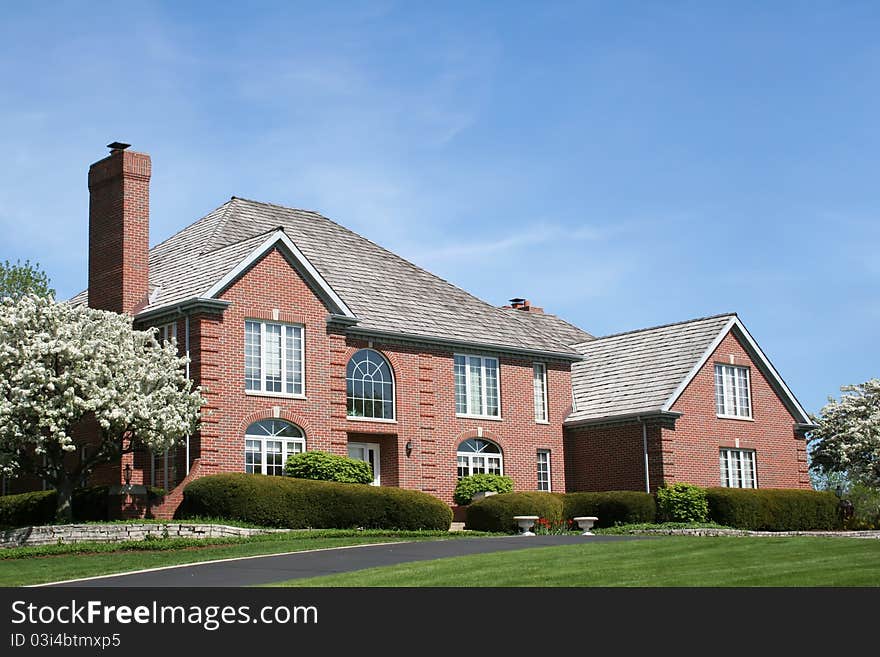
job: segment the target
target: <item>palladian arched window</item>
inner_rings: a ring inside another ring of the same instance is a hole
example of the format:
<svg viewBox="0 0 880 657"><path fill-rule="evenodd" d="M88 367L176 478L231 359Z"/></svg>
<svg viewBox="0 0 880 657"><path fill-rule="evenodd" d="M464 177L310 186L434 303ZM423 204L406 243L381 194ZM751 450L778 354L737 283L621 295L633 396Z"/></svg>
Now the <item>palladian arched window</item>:
<svg viewBox="0 0 880 657"><path fill-rule="evenodd" d="M457 452L457 470L459 479L469 475L485 473L503 475L503 456L500 447L494 443L483 439L473 438L463 441L459 446Z"/></svg>
<svg viewBox="0 0 880 657"><path fill-rule="evenodd" d="M305 436L301 428L291 423L276 419L266 419L254 423L248 426L245 433L245 472L251 473L282 476L285 462L290 454L305 452Z"/></svg>
<svg viewBox="0 0 880 657"><path fill-rule="evenodd" d="M391 420L395 419L394 388L393 373L387 360L377 351L370 349L362 349L353 354L348 363L346 373L347 395L347 416Z"/></svg>

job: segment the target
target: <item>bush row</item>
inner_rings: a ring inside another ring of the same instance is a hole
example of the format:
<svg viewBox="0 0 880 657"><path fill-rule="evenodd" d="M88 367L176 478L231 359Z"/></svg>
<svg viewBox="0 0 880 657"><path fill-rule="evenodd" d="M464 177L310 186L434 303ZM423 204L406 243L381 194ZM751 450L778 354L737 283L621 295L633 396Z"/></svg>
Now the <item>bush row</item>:
<svg viewBox="0 0 880 657"><path fill-rule="evenodd" d="M12 528L50 524L56 520L57 494L55 490L48 490L4 496L0 497L0 528ZM72 501L73 513L73 520L77 522L108 520L108 486L97 486L75 490Z"/></svg>
<svg viewBox="0 0 880 657"><path fill-rule="evenodd" d="M176 515L181 518L196 517L219 517L265 526L289 528L350 528L354 527L411 530L424 529L447 530L452 520L452 510L439 499L425 493L405 489L238 473L208 475L189 484L184 491L183 501Z"/></svg>
<svg viewBox="0 0 880 657"><path fill-rule="evenodd" d="M835 493L806 490L784 489L752 489L710 488L706 490L710 519L719 524L742 529L754 530L781 531L831 530L840 527L839 501Z"/></svg>
<svg viewBox="0 0 880 657"><path fill-rule="evenodd" d="M718 524L739 529L779 531L831 530L840 527L839 502L833 493L808 490L711 488L694 491L691 485L686 490L682 487L674 496L664 495L664 514L669 515L702 514L703 498L708 504L708 520ZM563 494L530 492L498 494L469 505L467 512L466 528L485 531L516 531L516 524L512 517L518 515L537 515L553 522L581 516L594 516L598 518L597 527L608 527L620 524L651 523L658 519L655 497L643 492L623 491L583 492Z"/></svg>

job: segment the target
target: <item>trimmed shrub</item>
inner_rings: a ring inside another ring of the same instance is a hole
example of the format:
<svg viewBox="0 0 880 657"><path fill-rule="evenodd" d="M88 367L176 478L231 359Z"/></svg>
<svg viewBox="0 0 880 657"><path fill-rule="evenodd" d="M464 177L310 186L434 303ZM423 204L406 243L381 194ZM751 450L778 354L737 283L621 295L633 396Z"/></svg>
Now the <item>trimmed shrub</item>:
<svg viewBox="0 0 880 657"><path fill-rule="evenodd" d="M289 456L284 469L285 476L294 478L347 483L370 484L374 478L371 467L368 463L345 456L319 451L308 451Z"/></svg>
<svg viewBox="0 0 880 657"><path fill-rule="evenodd" d="M395 488L239 473L208 475L191 483L185 488L183 501L175 517L211 517L242 521L262 526L290 528L350 528L354 527L411 530L424 529L447 530L452 520L452 510L439 499L422 492Z"/></svg>
<svg viewBox="0 0 880 657"><path fill-rule="evenodd" d="M39 491L35 492L4 496L0 497L0 526L10 528L48 524L54 521L56 509L56 491Z"/></svg>
<svg viewBox="0 0 880 657"><path fill-rule="evenodd" d="M563 496L564 512L564 517L568 519L581 516L593 516L599 518L596 524L597 528L626 524L653 523L656 517L656 506L653 496L645 492L631 491L609 491L607 492L582 492L568 493Z"/></svg>
<svg viewBox="0 0 880 657"><path fill-rule="evenodd" d="M833 530L839 527L840 522L837 497L835 493L793 489L756 489L710 488L706 490L711 520L719 524L742 529L773 531Z"/></svg>
<svg viewBox="0 0 880 657"><path fill-rule="evenodd" d="M708 504L705 490L695 485L684 483L677 483L670 486L663 486L658 489L656 494L657 514L660 520L666 522L699 523L706 522L708 515Z"/></svg>
<svg viewBox="0 0 880 657"><path fill-rule="evenodd" d="M520 515L535 515L554 523L560 522L563 517L563 495L543 492L513 492L491 496L469 505L467 509L466 529L499 532L517 532L517 525L512 517Z"/></svg>
<svg viewBox="0 0 880 657"><path fill-rule="evenodd" d="M513 491L513 481L510 477L501 475L484 473L480 473L464 477L458 481L453 496L453 500L460 505L466 505L470 503L474 495L480 492L493 491L497 493L508 493Z"/></svg>
<svg viewBox="0 0 880 657"><path fill-rule="evenodd" d="M852 515L845 520L845 528L853 530L865 530L880 529L880 490L862 485L857 484L852 487L845 497L852 505Z"/></svg>
<svg viewBox="0 0 880 657"><path fill-rule="evenodd" d="M57 501L57 493L53 489L5 496L0 497L0 527L11 528L51 524L55 522ZM109 490L107 486L98 486L74 490L72 502L74 521L99 521L108 519L108 494Z"/></svg>

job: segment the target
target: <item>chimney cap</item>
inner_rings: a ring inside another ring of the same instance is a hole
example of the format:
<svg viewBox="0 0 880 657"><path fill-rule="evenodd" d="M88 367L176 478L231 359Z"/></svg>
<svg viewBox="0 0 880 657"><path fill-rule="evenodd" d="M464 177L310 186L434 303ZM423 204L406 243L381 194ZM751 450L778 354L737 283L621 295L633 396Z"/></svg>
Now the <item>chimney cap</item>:
<svg viewBox="0 0 880 657"><path fill-rule="evenodd" d="M528 300L524 298L513 298L509 300L510 304L515 306L525 304Z"/></svg>
<svg viewBox="0 0 880 657"><path fill-rule="evenodd" d="M124 150L130 147L132 145L130 144L117 141L114 141L106 146L112 150Z"/></svg>

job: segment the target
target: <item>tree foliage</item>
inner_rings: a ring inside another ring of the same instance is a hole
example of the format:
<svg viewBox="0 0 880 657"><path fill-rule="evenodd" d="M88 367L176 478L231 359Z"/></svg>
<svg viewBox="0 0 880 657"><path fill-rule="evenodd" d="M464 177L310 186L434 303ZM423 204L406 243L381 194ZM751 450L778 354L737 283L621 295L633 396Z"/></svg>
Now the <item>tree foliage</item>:
<svg viewBox="0 0 880 657"><path fill-rule="evenodd" d="M58 519L70 518L71 490L84 484L96 465L120 460L121 455L142 446L158 452L172 447L178 440L194 431L203 399L184 374L185 359L178 357L175 344L159 345L153 331L137 331L132 329L132 319L126 315L74 306L31 294L17 299L7 298L0 301L0 473L13 476L28 473L42 478L58 490ZM78 454L78 435L85 425L95 435L86 452Z"/></svg>
<svg viewBox="0 0 880 657"><path fill-rule="evenodd" d="M47 274L41 269L38 263L32 265L28 259L23 263L17 261L13 264L7 260L0 265L0 299L9 297L14 299L18 299L28 294L34 294L44 297L54 297L55 291L51 288Z"/></svg>
<svg viewBox="0 0 880 657"><path fill-rule="evenodd" d="M840 400L830 399L814 420L818 427L810 437L811 469L823 475L844 475L847 480L873 487L880 487L880 379L872 379L864 383L841 387L843 394Z"/></svg>

